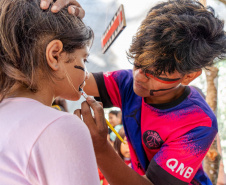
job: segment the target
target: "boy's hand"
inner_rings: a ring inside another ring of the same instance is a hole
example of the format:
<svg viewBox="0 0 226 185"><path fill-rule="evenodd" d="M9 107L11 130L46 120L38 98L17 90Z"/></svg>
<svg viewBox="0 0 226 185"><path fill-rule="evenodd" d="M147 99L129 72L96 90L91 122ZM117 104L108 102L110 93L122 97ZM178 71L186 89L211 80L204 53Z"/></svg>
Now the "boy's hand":
<svg viewBox="0 0 226 185"><path fill-rule="evenodd" d="M53 5L51 9L51 10L53 13L57 13L59 10L66 6L68 6L68 11L69 13L74 15L77 16L82 19L85 15L85 11L84 10L79 3L75 0L56 0L56 1ZM52 4L53 0L41 0L40 8L41 7L43 9L48 9L51 2Z"/></svg>
<svg viewBox="0 0 226 185"><path fill-rule="evenodd" d="M91 97L88 97L85 102L84 101L81 105L81 110L77 110L73 113L80 117L80 119L82 114L83 120L89 129L93 142L94 147L96 154L103 151L105 149L104 148L108 142L107 139L108 127L105 120L103 108L100 104L100 103L95 100ZM90 108L92 108L94 113L94 118L92 115Z"/></svg>

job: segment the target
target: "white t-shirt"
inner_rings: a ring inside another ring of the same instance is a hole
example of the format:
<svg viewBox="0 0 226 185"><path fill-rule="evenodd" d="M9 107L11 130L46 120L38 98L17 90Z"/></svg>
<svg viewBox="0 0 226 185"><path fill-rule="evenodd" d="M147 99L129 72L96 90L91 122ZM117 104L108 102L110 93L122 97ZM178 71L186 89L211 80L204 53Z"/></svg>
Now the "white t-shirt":
<svg viewBox="0 0 226 185"><path fill-rule="evenodd" d="M95 156L91 138L88 128L77 116L56 110L32 99L26 98L10 98L3 100L0 104L0 185L86 185L98 185L100 184Z"/></svg>

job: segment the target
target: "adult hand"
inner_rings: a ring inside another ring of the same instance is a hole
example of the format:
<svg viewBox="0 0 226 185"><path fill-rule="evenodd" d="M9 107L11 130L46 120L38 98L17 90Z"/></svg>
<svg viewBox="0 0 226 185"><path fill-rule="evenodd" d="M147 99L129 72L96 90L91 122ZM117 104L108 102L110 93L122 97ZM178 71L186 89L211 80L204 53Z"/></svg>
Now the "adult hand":
<svg viewBox="0 0 226 185"><path fill-rule="evenodd" d="M90 132L93 142L94 147L96 154L102 151L108 142L107 139L108 128L105 120L103 108L100 104L100 103L95 100L91 97L88 97L85 102L84 101L81 105L81 110L78 110L74 111L74 114L81 118L81 114L82 116L84 121L90 131ZM94 113L94 118L92 115L90 108L92 108Z"/></svg>
<svg viewBox="0 0 226 185"><path fill-rule="evenodd" d="M56 0L56 1L53 5L51 9L52 12L55 13L56 13L61 9L66 6L68 6L68 11L69 13L74 15L77 16L82 19L85 15L85 11L84 10L79 3L75 0ZM52 4L53 0L41 0L40 8L41 7L43 9L48 9L51 2Z"/></svg>

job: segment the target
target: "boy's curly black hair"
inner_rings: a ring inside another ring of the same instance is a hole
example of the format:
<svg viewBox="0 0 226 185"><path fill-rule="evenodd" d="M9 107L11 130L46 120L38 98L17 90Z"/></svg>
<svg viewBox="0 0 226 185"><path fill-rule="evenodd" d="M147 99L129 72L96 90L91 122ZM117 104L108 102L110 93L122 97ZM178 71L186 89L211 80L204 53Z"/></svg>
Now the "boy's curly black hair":
<svg viewBox="0 0 226 185"><path fill-rule="evenodd" d="M223 29L224 27L224 22L218 19L215 15L214 11L211 7L207 8L197 1L191 0L169 0L168 2L164 2L157 5L151 9L139 28L138 32L134 37L128 53L128 57L134 60L135 67L146 68L153 67L156 76L167 72L172 74L175 70L182 74L184 74L200 70L202 68L212 65L214 60L216 57L221 58L225 57L226 51L226 35Z"/></svg>

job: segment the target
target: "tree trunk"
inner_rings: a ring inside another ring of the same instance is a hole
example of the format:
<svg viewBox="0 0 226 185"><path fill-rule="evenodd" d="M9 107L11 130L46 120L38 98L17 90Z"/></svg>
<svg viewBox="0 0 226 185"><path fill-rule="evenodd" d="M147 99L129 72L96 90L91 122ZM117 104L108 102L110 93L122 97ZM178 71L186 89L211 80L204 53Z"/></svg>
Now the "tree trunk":
<svg viewBox="0 0 226 185"><path fill-rule="evenodd" d="M221 2L225 4L226 6L226 0L218 0Z"/></svg>
<svg viewBox="0 0 226 185"><path fill-rule="evenodd" d="M220 161L219 168L219 172L217 181L217 185L226 185L226 175L224 171L224 166L222 158ZM218 134L217 137L217 143L218 151L222 157L222 152L221 147L220 138ZM226 0L218 0L221 2L225 4L226 6Z"/></svg>
<svg viewBox="0 0 226 185"><path fill-rule="evenodd" d="M211 180L214 185L225 185L226 183L226 175L224 171L224 168L223 161L221 158L222 153L221 151L221 147L219 135L217 135L205 157L203 161L204 163L204 169L206 173L207 173ZM217 117L217 92L218 82L217 84L218 76L218 71L219 71L217 67L212 66L212 67L207 68L210 70L205 70L206 77L207 83L207 93L206 100L209 105L214 112ZM207 0L200 0L200 4L201 2L205 7L207 4ZM221 2L225 4L226 6L226 0L218 0Z"/></svg>
<svg viewBox="0 0 226 185"><path fill-rule="evenodd" d="M216 185L219 171L219 165L221 157L218 151L217 146L217 137L216 137L213 142L207 154L204 159L204 169L205 171L208 175L213 184L214 185ZM213 66L212 67L208 67L205 71L207 83L207 91L206 100L209 105L217 117L217 90L218 68Z"/></svg>
<svg viewBox="0 0 226 185"><path fill-rule="evenodd" d="M221 157L219 168L219 172L217 181L217 185L226 185L226 175L224 171L224 166L223 161ZM220 138L218 134L217 137L217 143L218 151L222 158L222 150L221 147Z"/></svg>

